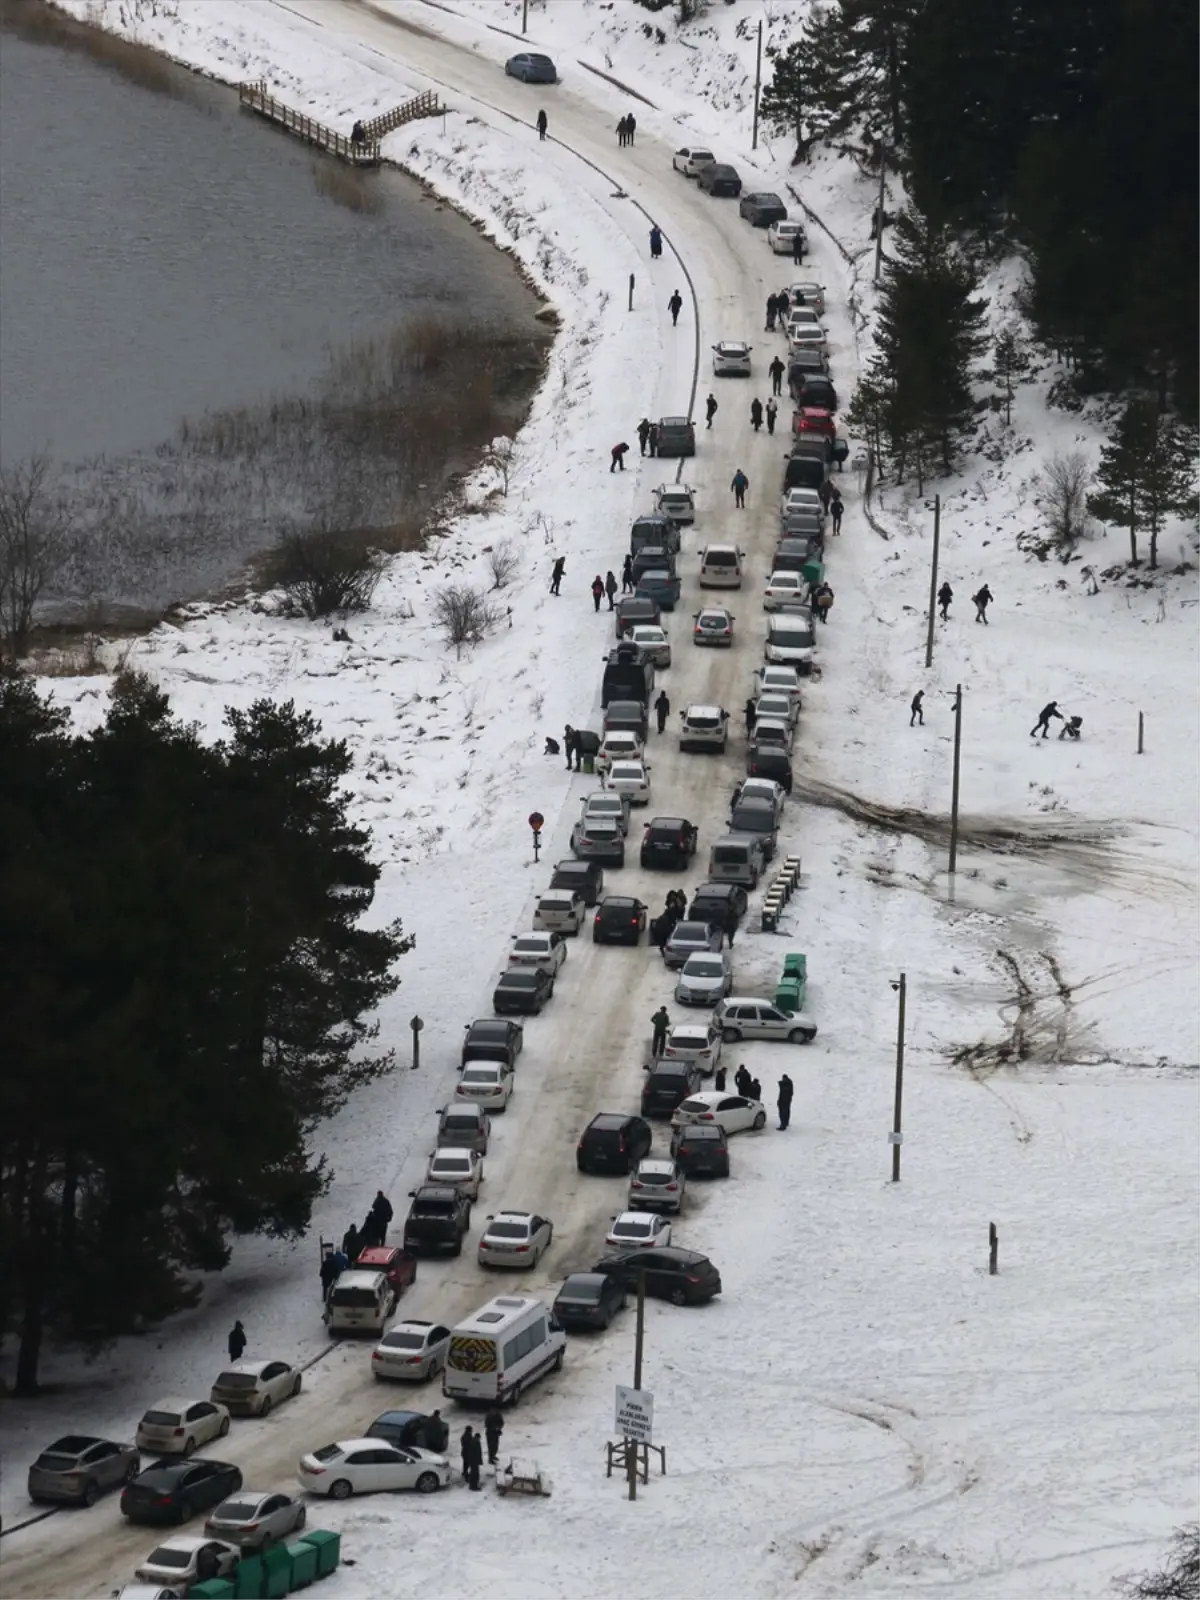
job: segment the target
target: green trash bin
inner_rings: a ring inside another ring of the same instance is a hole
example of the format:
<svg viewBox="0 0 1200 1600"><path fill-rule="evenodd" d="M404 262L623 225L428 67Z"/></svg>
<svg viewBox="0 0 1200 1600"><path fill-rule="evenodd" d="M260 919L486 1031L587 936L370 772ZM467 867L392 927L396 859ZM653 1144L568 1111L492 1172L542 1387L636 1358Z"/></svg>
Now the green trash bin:
<svg viewBox="0 0 1200 1600"><path fill-rule="evenodd" d="M823 562L815 558L811 558L803 565L802 574L806 582L812 585L818 584L823 581L824 575Z"/></svg>
<svg viewBox="0 0 1200 1600"><path fill-rule="evenodd" d="M775 1005L784 1011L793 1012L800 1009L800 985L793 980L780 980L777 985L774 998Z"/></svg>
<svg viewBox="0 0 1200 1600"><path fill-rule="evenodd" d="M275 1546L263 1552L261 1559L264 1571L264 1580L261 1592L262 1600L280 1600L289 1595L291 1586L292 1562L285 1546Z"/></svg>
<svg viewBox="0 0 1200 1600"><path fill-rule="evenodd" d="M201 1597L201 1600L235 1600L236 1591L233 1581L225 1578L214 1578L190 1585L187 1592L192 1597Z"/></svg>
<svg viewBox="0 0 1200 1600"><path fill-rule="evenodd" d="M291 1588L292 1592L310 1586L318 1578L318 1553L316 1547L301 1540L286 1544L284 1548L291 1561Z"/></svg>
<svg viewBox="0 0 1200 1600"><path fill-rule="evenodd" d="M254 1554L242 1556L234 1572L234 1594L237 1600L260 1600L265 1592L265 1574L261 1556Z"/></svg>
<svg viewBox="0 0 1200 1600"><path fill-rule="evenodd" d="M802 983L806 982L806 954L792 952L786 955L783 964L783 978L788 979L793 979Z"/></svg>
<svg viewBox="0 0 1200 1600"><path fill-rule="evenodd" d="M335 1571L340 1562L340 1534L325 1529L308 1529L301 1537L302 1542L308 1543L317 1550L317 1567L318 1577L326 1576Z"/></svg>
<svg viewBox="0 0 1200 1600"><path fill-rule="evenodd" d="M595 771L595 756L590 753L582 755L582 771L587 775L594 775Z"/></svg>

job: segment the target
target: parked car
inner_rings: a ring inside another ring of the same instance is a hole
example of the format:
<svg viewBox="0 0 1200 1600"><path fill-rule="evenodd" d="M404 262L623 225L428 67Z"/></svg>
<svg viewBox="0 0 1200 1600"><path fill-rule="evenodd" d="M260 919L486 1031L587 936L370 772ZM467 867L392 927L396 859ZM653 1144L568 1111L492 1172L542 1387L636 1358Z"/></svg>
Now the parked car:
<svg viewBox="0 0 1200 1600"><path fill-rule="evenodd" d="M694 491L689 485L679 484L665 484L658 486L654 492L656 509L659 513L670 518L671 522L676 525L688 525L694 523L695 513Z"/></svg>
<svg viewBox="0 0 1200 1600"><path fill-rule="evenodd" d="M702 1080L698 1066L690 1060L670 1061L660 1058L649 1069L643 1082L641 1097L641 1113L647 1117L669 1117L677 1105L700 1088Z"/></svg>
<svg viewBox="0 0 1200 1600"><path fill-rule="evenodd" d="M802 303L812 308L819 316L824 314L825 306L825 287L812 280L805 280L792 283L786 287L790 304Z"/></svg>
<svg viewBox="0 0 1200 1600"><path fill-rule="evenodd" d="M819 408L831 413L838 411L838 397L836 389L829 377L823 374L811 371L802 371L799 375L802 381L798 385L799 392L795 397L801 407Z"/></svg>
<svg viewBox="0 0 1200 1600"><path fill-rule="evenodd" d="M686 819L675 817L655 817L645 828L640 850L640 865L645 869L686 869L696 851L698 835L696 828Z"/></svg>
<svg viewBox="0 0 1200 1600"><path fill-rule="evenodd" d="M177 1536L164 1540L135 1570L135 1575L144 1582L169 1583L185 1590L199 1580L223 1578L232 1573L243 1553L237 1544L222 1539L188 1536Z"/></svg>
<svg viewBox="0 0 1200 1600"><path fill-rule="evenodd" d="M675 152L672 163L674 170L688 177L696 177L702 168L714 164L715 156L710 150L694 147L685 147Z"/></svg>
<svg viewBox="0 0 1200 1600"><path fill-rule="evenodd" d="M366 1431L366 1437L383 1441L396 1447L405 1448L435 1449L440 1430L432 1417L424 1413L412 1410L396 1408L387 1410L379 1414Z"/></svg>
<svg viewBox="0 0 1200 1600"><path fill-rule="evenodd" d="M552 59L546 55L534 52L522 52L509 57L505 64L505 74L526 83L545 84L554 84L558 82L558 75Z"/></svg>
<svg viewBox="0 0 1200 1600"><path fill-rule="evenodd" d="M648 704L653 692L655 681L655 669L649 655L636 644L632 636L621 640L606 655L601 687L601 708L606 708L611 701L622 699L638 699L643 705ZM657 622L635 622L630 633L636 633L639 628L658 626Z"/></svg>
<svg viewBox="0 0 1200 1600"><path fill-rule="evenodd" d="M780 718L762 716L756 721L751 741L757 749L766 746L776 746L786 751L791 752L793 740L793 726L786 717ZM736 828L736 823L730 823Z"/></svg>
<svg viewBox="0 0 1200 1600"><path fill-rule="evenodd" d="M669 1244L671 1240L671 1224L663 1214L651 1211L624 1211L615 1216L606 1237L606 1243L614 1248L625 1249L643 1248Z"/></svg>
<svg viewBox="0 0 1200 1600"><path fill-rule="evenodd" d="M192 1401L171 1397L158 1401L144 1413L137 1426L135 1442L139 1449L163 1455L172 1454L190 1455L199 1447L215 1438L225 1437L229 1433L230 1415L225 1406L208 1401Z"/></svg>
<svg viewBox="0 0 1200 1600"><path fill-rule="evenodd" d="M205 1534L236 1546L243 1552L259 1552L288 1539L305 1527L307 1512L304 1502L293 1496L275 1491L242 1490L237 1496L219 1503L205 1521Z"/></svg>
<svg viewBox="0 0 1200 1600"><path fill-rule="evenodd" d="M696 455L695 425L686 417L673 416L659 418L658 453L659 458L674 457L688 457Z"/></svg>
<svg viewBox="0 0 1200 1600"><path fill-rule="evenodd" d="M669 636L661 625L644 624L635 627L632 632L632 639L644 653L648 655L656 668L665 669L671 666L672 654Z"/></svg>
<svg viewBox="0 0 1200 1600"><path fill-rule="evenodd" d="M637 898L621 896L607 896L599 904L594 915L592 937L594 944L623 944L638 945L647 925L647 906Z"/></svg>
<svg viewBox="0 0 1200 1600"><path fill-rule="evenodd" d="M742 195L739 201L739 215L756 227L768 228L771 224L787 220L787 208L780 196L770 192L756 192Z"/></svg>
<svg viewBox="0 0 1200 1600"><path fill-rule="evenodd" d="M644 806L648 804L651 788L648 764L643 761L613 760L604 778L605 788L619 794L628 799L632 806Z"/></svg>
<svg viewBox="0 0 1200 1600"><path fill-rule="evenodd" d="M729 996L716 1008L715 1019L721 1027L725 1043L745 1040L781 1040L794 1043L810 1043L818 1033L816 1023L804 1012L788 1012L761 998Z"/></svg>
<svg viewBox="0 0 1200 1600"><path fill-rule="evenodd" d="M438 1111L437 1147L472 1151L481 1157L487 1153L491 1130L490 1118L482 1108L460 1102L454 1102ZM429 1171L432 1182L433 1164L432 1160Z"/></svg>
<svg viewBox="0 0 1200 1600"><path fill-rule="evenodd" d="M742 182L737 171L733 166L723 163L713 163L700 169L696 176L699 188L715 197L729 197L736 198L741 194Z"/></svg>
<svg viewBox="0 0 1200 1600"><path fill-rule="evenodd" d="M593 1117L578 1141L576 1158L578 1171L586 1173L608 1173L627 1174L650 1150L652 1143L652 1130L644 1118L623 1113L600 1113Z"/></svg>
<svg viewBox="0 0 1200 1600"><path fill-rule="evenodd" d="M681 546L681 537L678 525L670 516L657 510L638 517L631 526L630 539L630 552L635 557L643 547L659 547L677 555ZM686 418L662 419L680 425L685 429L692 427Z"/></svg>
<svg viewBox="0 0 1200 1600"><path fill-rule="evenodd" d="M222 1405L234 1416L268 1416L274 1406L298 1395L302 1386L302 1375L299 1369L281 1360L239 1362L225 1369L216 1380L210 1393L210 1400Z"/></svg>
<svg viewBox="0 0 1200 1600"><path fill-rule="evenodd" d="M514 1072L508 1064L501 1062L477 1062L469 1065L463 1070L453 1092L454 1099L479 1105L490 1112L502 1112L506 1110L514 1088Z"/></svg>
<svg viewBox="0 0 1200 1600"><path fill-rule="evenodd" d="M572 1273L564 1282L553 1302L552 1313L561 1327L570 1331L609 1327L615 1315L627 1306L627 1290L619 1278L604 1273Z"/></svg>
<svg viewBox="0 0 1200 1600"><path fill-rule="evenodd" d="M614 620L616 635L618 639L632 632L633 627L644 624L659 624L661 620L661 609L657 602L648 595L635 593L631 595L624 595L618 600L614 609Z"/></svg>
<svg viewBox="0 0 1200 1600"><path fill-rule="evenodd" d="M711 922L687 919L677 923L662 948L662 956L667 969L676 970L682 967L690 955L703 951L715 951L724 948L725 936L721 929Z"/></svg>
<svg viewBox="0 0 1200 1600"><path fill-rule="evenodd" d="M297 1468L300 1484L309 1493L343 1500L355 1494L411 1489L421 1493L433 1493L450 1483L451 1470L446 1456L421 1448L392 1446L373 1439L351 1439L327 1445L301 1458Z"/></svg>
<svg viewBox="0 0 1200 1600"><path fill-rule="evenodd" d="M723 608L715 607L706 607L694 616L693 641L698 645L726 647L732 646L734 633L734 616Z"/></svg>
<svg viewBox="0 0 1200 1600"><path fill-rule="evenodd" d="M815 656L816 642L811 608L788 604L771 616L768 622L764 655L765 661L794 665L801 674L810 673Z"/></svg>
<svg viewBox="0 0 1200 1600"><path fill-rule="evenodd" d="M680 599L681 589L681 580L677 574L665 569L651 569L645 571L636 579L635 597L642 597L650 599L658 606L660 611L673 612Z"/></svg>
<svg viewBox="0 0 1200 1600"><path fill-rule="evenodd" d="M798 719L798 707L795 700L785 692L776 692L763 690L755 702L755 719L765 719L785 722L794 729ZM779 798L780 810L782 805L782 794Z"/></svg>
<svg viewBox="0 0 1200 1600"><path fill-rule="evenodd" d="M668 1035L661 1059L665 1062L684 1062L694 1066L701 1075L710 1076L719 1064L722 1051L721 1029L709 1020L699 1020L684 1020L674 1024Z"/></svg>
<svg viewBox="0 0 1200 1600"><path fill-rule="evenodd" d="M741 341L722 341L713 346L713 360L712 364L714 376L751 376L751 346Z"/></svg>
<svg viewBox="0 0 1200 1600"><path fill-rule="evenodd" d="M205 1458L194 1457L180 1461L158 1460L125 1485L119 1505L122 1513L131 1522L157 1524L182 1523L197 1513L219 1503L240 1490L243 1482L241 1469L233 1465Z"/></svg>
<svg viewBox="0 0 1200 1600"><path fill-rule="evenodd" d="M763 606L766 611L778 610L785 604L803 602L809 586L800 571L774 571L770 574L764 587L763 598Z"/></svg>
<svg viewBox="0 0 1200 1600"><path fill-rule="evenodd" d="M790 757L786 751L770 747L757 747L752 744L747 748L747 776L770 779L778 784L790 795L793 785L793 775Z"/></svg>
<svg viewBox="0 0 1200 1600"><path fill-rule="evenodd" d="M725 751L728 733L728 713L721 707L710 705L689 705L680 714L679 750L684 751L701 751L721 753Z"/></svg>
<svg viewBox="0 0 1200 1600"><path fill-rule="evenodd" d="M616 792L602 789L593 792L581 802L581 816L585 819L596 819L601 818L618 822L624 832L628 834L631 818L631 809L628 797Z"/></svg>
<svg viewBox="0 0 1200 1600"><path fill-rule="evenodd" d="M727 1177L730 1172L728 1139L723 1128L715 1123L694 1123L672 1128L671 1153L680 1171L688 1177L701 1175Z"/></svg>
<svg viewBox="0 0 1200 1600"><path fill-rule="evenodd" d="M767 1111L760 1101L725 1091L702 1091L681 1103L672 1116L672 1127L678 1128L696 1124L716 1123L729 1135L744 1131L759 1131L766 1126Z"/></svg>
<svg viewBox="0 0 1200 1600"><path fill-rule="evenodd" d="M637 1274L644 1274L646 1295L667 1299L678 1305L704 1303L722 1292L721 1277L712 1262L701 1253L672 1246L663 1246L649 1250L615 1253L604 1258L592 1269L621 1276L630 1289L636 1288Z"/></svg>
<svg viewBox="0 0 1200 1600"><path fill-rule="evenodd" d="M758 799L770 804L774 810L777 820L781 818L786 797L782 786L770 779L745 778L735 790L731 807L736 805L741 799Z"/></svg>
<svg viewBox="0 0 1200 1600"><path fill-rule="evenodd" d="M42 1451L28 1469L27 1490L29 1499L37 1504L55 1502L92 1506L101 1495L132 1480L141 1471L141 1458L136 1445L85 1435L69 1435L61 1437Z"/></svg>
<svg viewBox="0 0 1200 1600"><path fill-rule="evenodd" d="M682 969L674 991L674 999L682 1005L712 1006L731 991L733 981L731 960L728 951L695 953L688 958Z"/></svg>
<svg viewBox="0 0 1200 1600"><path fill-rule="evenodd" d="M445 1367L450 1340L450 1329L439 1323L418 1319L408 1319L394 1324L382 1338L372 1354L372 1371L375 1378L383 1380L422 1382L432 1379Z"/></svg>
<svg viewBox="0 0 1200 1600"><path fill-rule="evenodd" d="M582 895L586 907L594 906L602 893L604 880L602 867L594 861L580 860L563 860L555 865L551 881L551 889L576 890Z"/></svg>
<svg viewBox="0 0 1200 1600"><path fill-rule="evenodd" d="M537 1265L553 1240L553 1223L538 1214L504 1211L489 1217L487 1226L478 1243L477 1258L480 1266L528 1268Z"/></svg>
<svg viewBox="0 0 1200 1600"><path fill-rule="evenodd" d="M508 958L509 966L535 968L556 975L567 959L567 948L563 936L557 933L536 931L512 936L512 942Z"/></svg>
<svg viewBox="0 0 1200 1600"><path fill-rule="evenodd" d="M461 1255L462 1243L470 1228L472 1189L477 1198L481 1164L476 1152L448 1150L439 1153L435 1160L447 1157L447 1164L463 1178L459 1186L447 1181L427 1182L410 1191L411 1205L404 1224L403 1236L405 1249L414 1253L428 1251ZM479 1063L467 1068L467 1072L494 1070L504 1072L509 1070L504 1063Z"/></svg>
<svg viewBox="0 0 1200 1600"><path fill-rule="evenodd" d="M570 838L570 847L578 859L597 862L617 870L625 865L625 831L619 823L610 819L593 817L589 819L581 819L574 825Z"/></svg>
<svg viewBox="0 0 1200 1600"><path fill-rule="evenodd" d="M722 881L705 881L694 890L688 912L688 920L709 923L731 936L735 934L748 905L746 889L736 882Z"/></svg>
<svg viewBox="0 0 1200 1600"><path fill-rule="evenodd" d="M774 809L771 805L753 798L746 798L731 809L730 830L734 833L755 835L762 844L765 859L769 861L775 855L777 843L777 820ZM756 724L756 748L761 748L764 741L758 738L759 729ZM787 724L777 724L782 728L786 728Z"/></svg>
<svg viewBox="0 0 1200 1600"><path fill-rule="evenodd" d="M806 231L802 222L798 220L779 218L769 224L767 236L769 246L775 254L791 256L794 252L796 240L799 236L801 254L806 252L808 245Z"/></svg>
<svg viewBox="0 0 1200 1600"><path fill-rule="evenodd" d="M681 1209L686 1190L686 1181L672 1160L648 1157L639 1161L630 1178L628 1190L629 1209L660 1209L677 1214Z"/></svg>
<svg viewBox="0 0 1200 1600"><path fill-rule="evenodd" d="M523 1047L523 1026L513 1021L488 1018L476 1020L465 1026L465 1037L460 1056L460 1067L473 1060L502 1060L514 1065Z"/></svg>
<svg viewBox="0 0 1200 1600"><path fill-rule="evenodd" d="M436 1149L430 1159L426 1173L426 1184L434 1188L451 1188L468 1201L477 1200L483 1178L483 1162L481 1153L468 1147L443 1146ZM420 1192L419 1188L414 1194L414 1199Z"/></svg>
<svg viewBox="0 0 1200 1600"><path fill-rule="evenodd" d="M361 1250L353 1265L357 1270L382 1274L398 1298L415 1280L417 1269L415 1257L406 1250L395 1246L368 1246Z"/></svg>
<svg viewBox="0 0 1200 1600"><path fill-rule="evenodd" d="M493 993L493 1008L498 1015L514 1013L538 1015L553 996L556 981L552 976L537 969L507 969L500 974Z"/></svg>
<svg viewBox="0 0 1200 1600"><path fill-rule="evenodd" d="M644 758L644 741L628 730L617 730L605 735L595 759L595 769L602 776L614 760L640 760Z"/></svg>
<svg viewBox="0 0 1200 1600"><path fill-rule="evenodd" d="M586 919L587 910L582 895L575 891L557 891L549 890L538 896L532 920L534 928L540 931L554 931L565 937L577 935L582 924Z"/></svg>

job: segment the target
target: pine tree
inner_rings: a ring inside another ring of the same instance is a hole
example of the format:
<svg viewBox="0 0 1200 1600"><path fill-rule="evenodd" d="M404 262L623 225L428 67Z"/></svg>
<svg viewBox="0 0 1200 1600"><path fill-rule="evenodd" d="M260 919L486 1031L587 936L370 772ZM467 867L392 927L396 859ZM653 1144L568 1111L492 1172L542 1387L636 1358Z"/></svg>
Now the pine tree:
<svg viewBox="0 0 1200 1600"><path fill-rule="evenodd" d="M796 142L792 165L799 164L807 158L810 143L806 121L810 106L810 65L803 41L796 41L784 51L769 50L768 54L773 62L772 80L763 87L759 103L760 115L766 127L780 133L790 133Z"/></svg>
<svg viewBox="0 0 1200 1600"><path fill-rule="evenodd" d="M844 62L843 93L872 146L882 141L895 149L902 144L904 137L903 70L908 54L909 38L919 8L917 0L841 0L842 55Z"/></svg>
<svg viewBox="0 0 1200 1600"><path fill-rule="evenodd" d="M1018 380L1029 368L1029 357L1026 344L1018 328L1009 322L999 331L993 346L993 376L1000 388L1000 400L1003 405L1006 426L1011 426L1011 408Z"/></svg>
<svg viewBox="0 0 1200 1600"><path fill-rule="evenodd" d="M1194 485L1195 441L1176 419L1160 412L1153 401L1140 397L1129 401L1108 444L1103 447L1096 475L1102 491L1088 497L1088 511L1105 523L1129 529L1132 565L1138 562L1137 534L1144 528L1150 537L1149 567L1156 568L1158 538L1167 515L1194 516L1197 502Z"/></svg>

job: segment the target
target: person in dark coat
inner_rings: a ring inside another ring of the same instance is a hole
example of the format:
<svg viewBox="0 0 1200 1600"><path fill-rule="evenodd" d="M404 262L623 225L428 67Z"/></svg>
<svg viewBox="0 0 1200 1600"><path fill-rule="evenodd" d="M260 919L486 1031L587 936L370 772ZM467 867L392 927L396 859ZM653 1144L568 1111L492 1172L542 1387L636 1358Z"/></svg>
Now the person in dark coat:
<svg viewBox="0 0 1200 1600"><path fill-rule="evenodd" d="M351 136L351 143L358 146L365 144L366 140L365 129L361 120L356 120L352 127Z"/></svg>
<svg viewBox="0 0 1200 1600"><path fill-rule="evenodd" d="M227 1338L229 1358L231 1362L239 1361L247 1346L247 1338L242 1322L237 1319Z"/></svg>
<svg viewBox="0 0 1200 1600"><path fill-rule="evenodd" d="M660 1056L665 1048L670 1028L670 1019L669 1014L665 1006L661 1006L651 1017L652 1031L652 1055L656 1058Z"/></svg>
<svg viewBox="0 0 1200 1600"><path fill-rule="evenodd" d="M394 1209L382 1190L378 1190L372 1205L372 1214L376 1217L379 1227L381 1244L386 1241L387 1233L394 1216Z"/></svg>
<svg viewBox="0 0 1200 1600"><path fill-rule="evenodd" d="M751 402L750 409L750 419L755 432L759 431L762 425L763 417L763 407L762 402L756 398Z"/></svg>
<svg viewBox="0 0 1200 1600"><path fill-rule="evenodd" d="M367 1212L359 1231L360 1251L383 1244L378 1221L373 1210Z"/></svg>
<svg viewBox="0 0 1200 1600"><path fill-rule="evenodd" d="M719 1066L714 1073L714 1088L716 1092L724 1092L726 1088L727 1069L723 1066Z"/></svg>
<svg viewBox="0 0 1200 1600"><path fill-rule="evenodd" d="M578 742L578 732L570 725L566 725L564 732L563 747L565 755L567 771L571 771L573 758L578 762L579 747Z"/></svg>
<svg viewBox="0 0 1200 1600"><path fill-rule="evenodd" d="M595 612L598 613L600 609L600 604L605 592L605 586L604 581L599 574L596 574L591 585L591 592L593 597Z"/></svg>
<svg viewBox="0 0 1200 1600"><path fill-rule="evenodd" d="M480 1473L483 1462L483 1451L479 1436L469 1425L463 1431L460 1442L460 1450L463 1475L470 1490L480 1490Z"/></svg>
<svg viewBox="0 0 1200 1600"><path fill-rule="evenodd" d="M834 602L834 593L830 585L826 582L821 582L815 589L812 596L812 604L818 618L823 624L828 622L828 614Z"/></svg>
<svg viewBox="0 0 1200 1600"><path fill-rule="evenodd" d="M793 264L802 266L804 254L804 237L801 232L797 232L793 237Z"/></svg>
<svg viewBox="0 0 1200 1600"><path fill-rule="evenodd" d="M640 453L644 457L646 454L651 424L647 418L643 417L639 423L636 430L639 441Z"/></svg>
<svg viewBox="0 0 1200 1600"><path fill-rule="evenodd" d="M844 511L844 504L835 486L831 489L828 506L828 510L832 520L832 531L835 536L840 535L841 524Z"/></svg>
<svg viewBox="0 0 1200 1600"><path fill-rule="evenodd" d="M661 231L655 224L651 229L649 236L651 259L659 259L662 255L663 239Z"/></svg>
<svg viewBox="0 0 1200 1600"><path fill-rule="evenodd" d="M778 297L774 293L766 300L766 316L765 331L775 331L776 318L779 313Z"/></svg>
<svg viewBox="0 0 1200 1600"><path fill-rule="evenodd" d="M616 126L616 131L618 135L618 141L619 147L624 147L626 143L626 134L627 128L626 119L623 115Z"/></svg>
<svg viewBox="0 0 1200 1600"><path fill-rule="evenodd" d="M450 1430L448 1425L442 1417L439 1409L435 1409L428 1417L425 1429L426 1447L438 1453L445 1453L450 1441Z"/></svg>
<svg viewBox="0 0 1200 1600"><path fill-rule="evenodd" d="M608 608L611 612L615 607L615 598L619 590L618 582L613 572L609 569L606 574L604 582L604 591L608 599Z"/></svg>
<svg viewBox="0 0 1200 1600"><path fill-rule="evenodd" d="M648 439L650 457L656 457L658 452L659 432L657 423L651 422Z"/></svg>
<svg viewBox="0 0 1200 1600"><path fill-rule="evenodd" d="M322 1259L320 1265L320 1277L322 1296L323 1301L327 1300L331 1289L339 1274L338 1262L340 1253L331 1250Z"/></svg>
<svg viewBox="0 0 1200 1600"><path fill-rule="evenodd" d="M611 448L610 473L618 469L624 471L624 457L630 446L624 441Z"/></svg>
<svg viewBox="0 0 1200 1600"><path fill-rule="evenodd" d="M630 593L634 591L635 587L632 569L632 554L627 553L624 559L622 574L622 593Z"/></svg>
<svg viewBox="0 0 1200 1600"><path fill-rule="evenodd" d="M746 700L744 713L748 738L753 735L756 722L756 700L752 697Z"/></svg>
<svg viewBox="0 0 1200 1600"><path fill-rule="evenodd" d="M502 1413L498 1407L491 1407L485 1415L484 1424L486 1438L488 1463L493 1465L497 1463L500 1441L504 1428L504 1419Z"/></svg>
<svg viewBox="0 0 1200 1600"><path fill-rule="evenodd" d="M625 117L626 127L626 140L629 145L633 145L636 128L636 120L633 114L631 113Z"/></svg>
<svg viewBox="0 0 1200 1600"><path fill-rule="evenodd" d="M546 137L548 126L548 119L545 111L542 108L538 113L536 121L537 130L539 134L539 139L544 141Z"/></svg>
<svg viewBox="0 0 1200 1600"><path fill-rule="evenodd" d="M718 403L713 395L710 393L706 401L706 425L708 429L712 428L713 420L718 409Z"/></svg>
<svg viewBox="0 0 1200 1600"><path fill-rule="evenodd" d="M994 598L986 583L971 597L976 609L975 621L987 625L987 607Z"/></svg>
<svg viewBox="0 0 1200 1600"><path fill-rule="evenodd" d="M358 1231L355 1226L351 1225L343 1236L342 1249L350 1264L355 1261L361 1249L361 1245Z"/></svg>
<svg viewBox="0 0 1200 1600"><path fill-rule="evenodd" d="M944 621L948 620L948 611L953 599L953 591L948 582L943 582L937 593L937 601L941 618Z"/></svg>
<svg viewBox="0 0 1200 1600"><path fill-rule="evenodd" d="M735 508L745 508L745 495L749 485L749 480L743 471L738 468L731 482L731 488L735 494Z"/></svg>
<svg viewBox="0 0 1200 1600"><path fill-rule="evenodd" d="M661 690L654 702L654 707L657 723L657 729L660 734L664 733L666 725L670 712L670 702L665 690Z"/></svg>
<svg viewBox="0 0 1200 1600"><path fill-rule="evenodd" d="M924 690L918 690L910 702L910 727L917 723L924 726L923 705Z"/></svg>
<svg viewBox="0 0 1200 1600"><path fill-rule="evenodd" d="M777 1104L780 1131L786 1130L789 1126L794 1087L789 1075L785 1073L780 1077L777 1096Z"/></svg>
<svg viewBox="0 0 1200 1600"><path fill-rule="evenodd" d="M740 1064L735 1074L735 1087L738 1093L745 1098L750 1098L749 1091L752 1080L744 1064Z"/></svg>
<svg viewBox="0 0 1200 1600"><path fill-rule="evenodd" d="M679 315L683 307L683 300L680 292L676 289L668 301L667 304L672 316L673 326L677 325Z"/></svg>
<svg viewBox="0 0 1200 1600"><path fill-rule="evenodd" d="M1064 720L1063 715L1059 710L1056 702L1050 702L1043 708L1035 725L1031 732L1031 737L1035 737L1040 731L1043 739L1048 738L1049 725L1052 718Z"/></svg>
<svg viewBox="0 0 1200 1600"><path fill-rule="evenodd" d="M559 557L553 562L549 593L559 596L561 583L565 572L565 558Z"/></svg>
<svg viewBox="0 0 1200 1600"><path fill-rule="evenodd" d="M778 407L773 397L769 398L765 408L765 416L768 434L773 436L774 434L778 411Z"/></svg>
<svg viewBox="0 0 1200 1600"><path fill-rule="evenodd" d="M772 382L772 393L778 397L782 392L782 381L786 371L786 366L777 354L770 364L768 369Z"/></svg>
<svg viewBox="0 0 1200 1600"><path fill-rule="evenodd" d="M750 1078L747 1097L756 1101L761 1101L762 1097L761 1082L755 1078Z"/></svg>

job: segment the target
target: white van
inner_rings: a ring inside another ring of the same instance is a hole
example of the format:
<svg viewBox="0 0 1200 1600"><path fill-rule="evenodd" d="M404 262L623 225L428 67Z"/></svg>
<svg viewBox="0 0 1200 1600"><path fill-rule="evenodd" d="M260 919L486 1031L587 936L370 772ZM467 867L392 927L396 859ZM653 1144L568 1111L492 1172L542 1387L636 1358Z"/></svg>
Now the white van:
<svg viewBox="0 0 1200 1600"><path fill-rule="evenodd" d="M547 1305L538 1299L512 1295L495 1297L452 1330L443 1376L443 1394L450 1398L514 1405L526 1387L549 1371L558 1371L563 1364L566 1336Z"/></svg>
<svg viewBox="0 0 1200 1600"><path fill-rule="evenodd" d="M369 1333L379 1336L396 1308L397 1294L384 1273L353 1268L341 1273L335 1281L328 1299L325 1317L330 1334L353 1333Z"/></svg>
<svg viewBox="0 0 1200 1600"><path fill-rule="evenodd" d="M792 665L802 676L811 673L816 650L816 642L811 611L806 607L787 605L767 617L767 632L764 653L765 660L771 664Z"/></svg>
<svg viewBox="0 0 1200 1600"><path fill-rule="evenodd" d="M741 588L743 552L733 545L714 544L708 546L701 552L699 582L701 587Z"/></svg>

